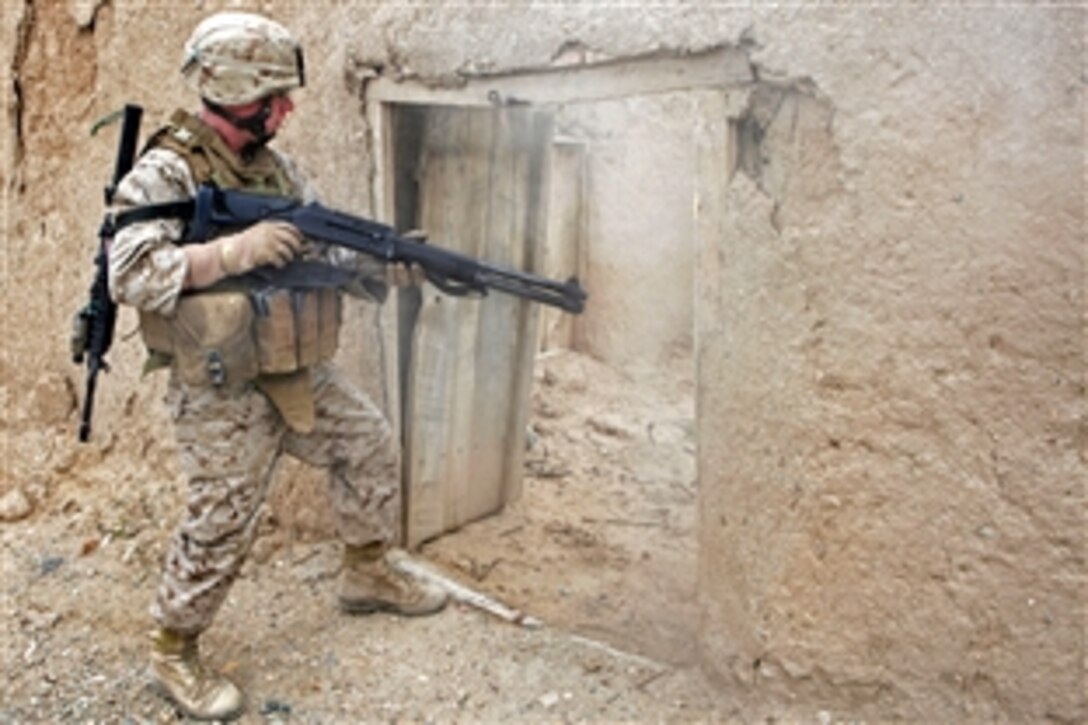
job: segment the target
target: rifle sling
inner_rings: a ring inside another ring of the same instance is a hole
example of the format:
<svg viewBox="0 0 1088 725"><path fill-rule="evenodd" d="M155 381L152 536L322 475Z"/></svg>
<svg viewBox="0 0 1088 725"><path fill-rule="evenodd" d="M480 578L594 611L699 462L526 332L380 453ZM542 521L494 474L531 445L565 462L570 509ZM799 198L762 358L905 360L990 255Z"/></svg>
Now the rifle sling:
<svg viewBox="0 0 1088 725"><path fill-rule="evenodd" d="M113 228L115 233L128 226L138 223L162 219L174 219L185 220L192 219L195 211L195 201L190 199L180 201L152 204L125 210L118 213L113 217Z"/></svg>

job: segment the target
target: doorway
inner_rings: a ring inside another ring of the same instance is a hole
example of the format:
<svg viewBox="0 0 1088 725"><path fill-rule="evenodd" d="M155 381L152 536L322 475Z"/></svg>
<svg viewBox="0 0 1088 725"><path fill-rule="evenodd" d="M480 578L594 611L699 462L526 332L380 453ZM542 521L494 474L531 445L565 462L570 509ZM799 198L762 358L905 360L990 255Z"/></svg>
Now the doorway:
<svg viewBox="0 0 1088 725"><path fill-rule="evenodd" d="M535 78L505 77L488 88L470 86L456 93L379 83L368 97L379 159L375 206L402 229L423 226L441 244L436 228L448 233L465 221L433 216L435 204L479 211L481 178L494 176L495 146L459 144L436 151L427 136L453 118L484 114L494 118L530 110L545 117L531 137L540 173L524 175L519 189L490 187L510 209L537 210L514 237L533 241L518 253L490 250L558 280L577 273L590 296L585 314L573 317L534 305L517 331L521 345L502 344L501 364L532 372L491 426L493 437L453 452L505 449L507 481L465 484L488 489L489 510L444 518L447 524L421 535L410 533L420 502L418 471L405 467L410 541L456 578L536 617L624 648L673 662L688 662L696 650L697 508L695 398L695 327L699 181L708 167L696 140L718 125L705 123L707 109L722 110L722 67L733 67L726 51L685 64L671 60L594 70L596 78L568 75L565 91ZM440 346L420 349L422 301L400 300L401 391L405 401L421 400L411 370L434 372L421 358L453 359L448 335ZM423 409L405 409L406 456L411 460L424 445L432 456L440 427L413 439ZM441 425L451 427L493 415L493 400L473 394L477 412L448 416ZM462 350L494 348L482 337L461 331ZM434 172L436 154L453 171L440 182ZM451 487L443 500L448 508L465 499ZM626 87L617 88L614 78L628 78ZM541 102L524 101L536 92Z"/></svg>

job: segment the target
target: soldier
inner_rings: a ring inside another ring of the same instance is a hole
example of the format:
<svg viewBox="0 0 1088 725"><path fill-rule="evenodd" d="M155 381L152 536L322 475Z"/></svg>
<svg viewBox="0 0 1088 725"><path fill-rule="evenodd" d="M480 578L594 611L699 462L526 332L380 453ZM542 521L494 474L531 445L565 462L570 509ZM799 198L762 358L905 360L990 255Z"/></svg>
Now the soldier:
<svg viewBox="0 0 1088 725"><path fill-rule="evenodd" d="M399 573L386 558L399 536L400 504L397 454L389 425L375 404L341 377L329 360L336 348L340 317L340 290L328 286L256 287L243 274L263 265L281 266L298 257L320 260L355 271L363 283L352 288L382 298L387 284L404 283L407 270L305 240L288 222L264 222L201 244L179 245L183 224L175 219L146 219L119 230L110 249L110 288L117 302L137 307L151 367L170 366L167 401L188 486L188 502L169 547L151 613L158 626L151 633L151 672L159 687L190 717L226 720L242 713L245 698L233 682L201 665L196 638L209 627L254 541L259 514L277 458L284 452L328 470L329 494L345 549L338 604L347 612L389 611L407 615L433 614L446 604L445 592ZM200 184L309 199L313 194L290 160L267 145L295 107L289 93L304 84L302 48L283 26L259 15L225 11L201 22L186 44L182 72L203 101L196 115L177 110L168 125L157 133L115 194L116 210L191 198Z"/></svg>

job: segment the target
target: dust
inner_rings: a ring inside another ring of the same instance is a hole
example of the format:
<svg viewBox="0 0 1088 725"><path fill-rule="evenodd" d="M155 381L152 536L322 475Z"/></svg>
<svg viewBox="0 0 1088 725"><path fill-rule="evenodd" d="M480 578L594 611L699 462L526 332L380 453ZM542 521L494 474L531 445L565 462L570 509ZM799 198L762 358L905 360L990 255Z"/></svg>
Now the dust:
<svg viewBox="0 0 1088 725"><path fill-rule="evenodd" d="M694 434L691 380L676 374L634 377L579 354L567 351L542 354L535 371L523 497L504 511L425 544L416 556L465 587L543 622L538 628L520 626L468 605L456 604L436 617L410 621L383 615L351 619L334 609L339 560L336 542L296 540L266 516L258 546L203 644L209 662L231 674L249 694L247 721L339 722L365 720L716 720L737 716L734 706L692 664L696 647ZM0 525L0 564L4 573L1 653L7 678L0 686L0 721L172 722L177 712L148 688L144 662L148 607L168 536L181 504L183 482L177 478L147 482L160 460L124 461L87 454L79 467L67 465L54 490L31 492L35 511L22 520Z"/></svg>
<svg viewBox="0 0 1088 725"><path fill-rule="evenodd" d="M696 650L695 571L695 529L696 499L693 408L690 362L671 365L669 375L632 377L576 352L558 351L542 355L535 370L523 496L503 513L468 526L423 548L425 554L485 591L544 620L665 661L686 665Z"/></svg>

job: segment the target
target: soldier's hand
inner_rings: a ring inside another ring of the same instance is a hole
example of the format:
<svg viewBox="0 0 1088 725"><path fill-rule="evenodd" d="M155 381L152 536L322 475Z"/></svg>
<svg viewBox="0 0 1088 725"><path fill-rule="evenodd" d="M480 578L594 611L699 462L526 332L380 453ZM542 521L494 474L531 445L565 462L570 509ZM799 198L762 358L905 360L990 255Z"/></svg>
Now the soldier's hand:
<svg viewBox="0 0 1088 725"><path fill-rule="evenodd" d="M395 287L420 286L426 279L426 274L422 267L416 264L394 263L386 266L386 284ZM400 235L403 239L425 245L427 238L426 233L420 229L412 229Z"/></svg>
<svg viewBox="0 0 1088 725"><path fill-rule="evenodd" d="M226 276L242 274L262 265L270 264L281 267L303 249L303 237L297 228L286 222L259 222L240 232L203 244L185 245L183 251L187 260L187 268L183 286L188 289L199 289L211 286Z"/></svg>
<svg viewBox="0 0 1088 725"><path fill-rule="evenodd" d="M398 287L417 286L423 283L426 278L425 272L422 267L416 264L395 263L386 265L386 282L389 286Z"/></svg>
<svg viewBox="0 0 1088 725"><path fill-rule="evenodd" d="M242 231L219 240L220 259L224 273L228 275L238 275L264 265L283 266L303 250L303 238L299 230L290 223L281 221L265 221L253 225Z"/></svg>

